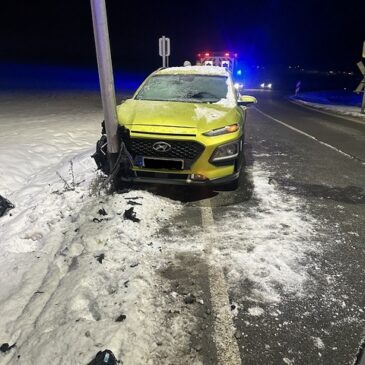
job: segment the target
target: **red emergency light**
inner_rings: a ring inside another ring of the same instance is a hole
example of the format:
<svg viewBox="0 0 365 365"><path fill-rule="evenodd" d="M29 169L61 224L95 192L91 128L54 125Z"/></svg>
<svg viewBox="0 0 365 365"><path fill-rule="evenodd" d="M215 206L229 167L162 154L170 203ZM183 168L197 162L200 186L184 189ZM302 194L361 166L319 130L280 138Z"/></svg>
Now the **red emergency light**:
<svg viewBox="0 0 365 365"><path fill-rule="evenodd" d="M207 51L205 54L205 57L209 57L210 55L209 51L208 53Z"/></svg>
<svg viewBox="0 0 365 365"><path fill-rule="evenodd" d="M229 51L228 53L227 51L225 54L225 57L229 57L230 55Z"/></svg>

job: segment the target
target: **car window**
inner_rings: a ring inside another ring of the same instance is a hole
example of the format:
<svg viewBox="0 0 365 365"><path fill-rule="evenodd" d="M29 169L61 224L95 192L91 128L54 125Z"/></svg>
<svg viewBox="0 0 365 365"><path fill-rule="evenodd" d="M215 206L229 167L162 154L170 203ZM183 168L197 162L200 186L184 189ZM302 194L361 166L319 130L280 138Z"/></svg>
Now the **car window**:
<svg viewBox="0 0 365 365"><path fill-rule="evenodd" d="M173 101L190 102L213 103L218 101L227 97L227 93L228 89L226 76L185 75L156 75L147 80L147 81L137 95L135 99L144 100L154 100Z"/></svg>

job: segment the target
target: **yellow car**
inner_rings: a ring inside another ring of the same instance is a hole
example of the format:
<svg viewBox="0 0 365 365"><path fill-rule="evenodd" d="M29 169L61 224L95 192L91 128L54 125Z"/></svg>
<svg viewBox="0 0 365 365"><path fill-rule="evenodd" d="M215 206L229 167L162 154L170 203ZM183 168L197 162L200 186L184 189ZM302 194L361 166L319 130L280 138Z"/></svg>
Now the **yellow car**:
<svg viewBox="0 0 365 365"><path fill-rule="evenodd" d="M128 130L128 138L124 138L125 144L131 158L133 174L129 177L121 175L122 180L141 182L194 185L216 185L233 184L238 180L243 158L244 127L246 116L246 106L256 102L255 98L248 96L240 96L234 86L230 75L224 67L188 66L186 67L174 67L161 69L151 74L142 84L132 98L119 105L117 109L119 124Z"/></svg>

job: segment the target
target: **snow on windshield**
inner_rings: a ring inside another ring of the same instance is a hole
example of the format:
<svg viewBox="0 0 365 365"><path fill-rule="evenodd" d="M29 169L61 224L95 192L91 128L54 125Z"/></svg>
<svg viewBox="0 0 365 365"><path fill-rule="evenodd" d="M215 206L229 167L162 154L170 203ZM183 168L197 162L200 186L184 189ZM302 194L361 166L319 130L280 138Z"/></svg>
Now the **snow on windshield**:
<svg viewBox="0 0 365 365"><path fill-rule="evenodd" d="M211 103L219 102L222 99L226 98L228 92L227 77L223 76L187 75L184 75L156 75L147 80L143 87L136 97L136 99L145 100L154 100L173 101Z"/></svg>
<svg viewBox="0 0 365 365"><path fill-rule="evenodd" d="M230 78L228 78L226 79L227 89L227 93L224 98L222 98L215 104L221 105L228 108L232 108L232 107L236 106L236 100L234 92Z"/></svg>
<svg viewBox="0 0 365 365"><path fill-rule="evenodd" d="M174 74L182 75L180 74L187 74L191 75L192 74L205 75L228 76L229 72L223 67L213 66L198 66L194 66L172 67L163 69L157 72L161 75Z"/></svg>

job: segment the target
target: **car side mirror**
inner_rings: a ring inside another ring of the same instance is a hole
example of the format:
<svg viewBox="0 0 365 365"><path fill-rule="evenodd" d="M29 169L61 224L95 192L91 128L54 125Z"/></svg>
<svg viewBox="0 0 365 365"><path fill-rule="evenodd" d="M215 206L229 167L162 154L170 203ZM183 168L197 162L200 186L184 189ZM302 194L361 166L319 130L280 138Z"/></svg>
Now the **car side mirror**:
<svg viewBox="0 0 365 365"><path fill-rule="evenodd" d="M250 106L257 103L257 99L255 97L247 95L241 95L238 100L237 104L240 106Z"/></svg>

